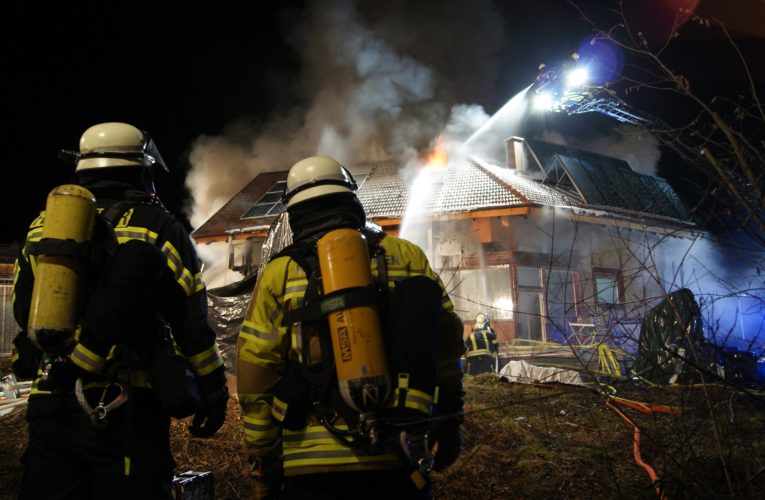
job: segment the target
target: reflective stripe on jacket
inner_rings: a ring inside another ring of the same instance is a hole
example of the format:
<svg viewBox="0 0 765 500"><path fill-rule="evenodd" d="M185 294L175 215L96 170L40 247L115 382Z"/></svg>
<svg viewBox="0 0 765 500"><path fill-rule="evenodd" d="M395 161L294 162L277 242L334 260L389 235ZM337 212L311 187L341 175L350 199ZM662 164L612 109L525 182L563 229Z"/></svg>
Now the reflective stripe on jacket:
<svg viewBox="0 0 765 500"><path fill-rule="evenodd" d="M482 355L492 355L498 351L498 344L495 333L490 329L486 328L487 329L476 330L472 331L465 343L465 345L467 350L466 357L472 357Z"/></svg>
<svg viewBox="0 0 765 500"><path fill-rule="evenodd" d="M161 206L142 203L135 203L122 213L115 225L115 232L119 245L135 240L143 241L157 247L164 257L167 268L179 291L161 299L160 311L172 327L173 336L180 350L189 360L199 376L209 375L223 366L223 359L219 350L214 331L207 320L207 308L206 289L202 277L200 263L188 233L181 223ZM38 258L29 254L26 243L16 259L14 275L13 301L15 319L25 329L31 306L31 298ZM114 353L113 346L100 345L95 337L91 343L78 329L76 336L77 343L68 358L80 368L91 373L98 373ZM45 213L41 213L30 226L25 243L34 242L41 239ZM49 390L42 388L37 379L33 384L31 395L50 394ZM97 208L102 211L117 201L97 199Z"/></svg>

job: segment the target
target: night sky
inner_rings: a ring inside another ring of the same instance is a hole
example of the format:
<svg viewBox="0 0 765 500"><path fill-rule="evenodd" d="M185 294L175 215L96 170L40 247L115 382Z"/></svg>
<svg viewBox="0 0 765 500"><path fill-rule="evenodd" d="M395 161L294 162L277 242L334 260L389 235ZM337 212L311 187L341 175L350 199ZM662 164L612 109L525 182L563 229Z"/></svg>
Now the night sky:
<svg viewBox="0 0 765 500"><path fill-rule="evenodd" d="M5 121L6 172L14 177L15 195L22 197L21 203L4 202L4 217L0 241L9 242L23 235L24 229L54 186L71 181L73 167L55 158L60 148L77 149L80 135L88 126L105 121L125 121L149 131L172 172L157 178L158 190L168 206L178 212L186 195L183 180L188 167L188 147L201 134L220 134L225 125L238 117L256 116L270 108L269 83L295 70L296 63L286 47L281 29L286 22L283 7L291 2L259 1L257 10L234 7L234 2L216 2L201 8L183 5L174 10L158 10L149 2L133 2L94 2L91 8L73 8L69 2L54 2L45 6L17 1L13 16L4 23L14 25L5 75L10 81L4 100L11 112Z"/></svg>
<svg viewBox="0 0 765 500"><path fill-rule="evenodd" d="M284 170L301 156L315 153L318 141L314 127L331 122L340 136L386 136L383 146L391 148L404 125L412 127L412 147L423 147L447 121L449 108L458 104L477 106L490 115L536 78L538 64L569 57L592 30L569 3L561 0L538 0L531 2L366 0L354 9L351 1L263 1L251 2L215 1L199 7L186 3L173 8L154 6L160 2L98 2L85 7L75 1L43 4L15 1L4 21L3 38L5 94L4 145L5 192L0 243L19 242L53 186L72 181L73 167L55 158L60 148L76 149L82 130L102 121L126 121L150 132L172 172L157 179L158 191L167 206L191 224L193 211L206 214L241 189L259 170ZM678 57L679 65L699 71L710 92L737 81L731 68L704 73L701 69L720 42L696 36L684 42L687 57ZM354 49L375 48L378 59L362 70L362 59L355 60L356 75L348 73L348 58L356 55L337 48L346 44ZM348 96L358 99L364 92L387 97L389 102L354 109ZM195 206L185 180L191 171L197 171L198 196L219 200ZM750 33L751 26L765 26L764 21L739 25L746 32L747 48L762 47L762 33ZM614 2L587 1L576 2L597 15ZM647 26L660 31L660 9L639 20ZM739 0L750 5L756 15L765 11L756 0ZM384 82L390 77L390 86L363 86L367 81ZM432 116L433 134L423 125L425 116ZM396 79L409 72L414 81L402 83ZM728 2L707 0L710 9ZM760 56L758 68L765 67L761 51L749 51ZM603 120L591 120L588 126L603 127ZM375 72L388 63L391 72ZM643 5L671 0L644 0ZM373 77L365 81L363 70ZM8 195L22 198L12 202Z"/></svg>

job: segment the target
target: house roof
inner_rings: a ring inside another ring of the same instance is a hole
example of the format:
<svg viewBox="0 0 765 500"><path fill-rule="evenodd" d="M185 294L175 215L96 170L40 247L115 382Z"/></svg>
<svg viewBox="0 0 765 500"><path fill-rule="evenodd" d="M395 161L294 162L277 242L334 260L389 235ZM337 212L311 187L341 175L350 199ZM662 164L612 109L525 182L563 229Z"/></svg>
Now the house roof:
<svg viewBox="0 0 765 500"><path fill-rule="evenodd" d="M369 169L358 190L359 197L370 219L401 219L408 206L422 216L436 216L505 208L539 206L554 206L596 210L599 216L630 217L650 217L682 223L688 220L687 213L679 199L667 182L659 178L636 173L624 161L538 141L526 141L536 165L521 171L472 159L453 161L443 170L430 169L418 172L409 172L393 160L375 162L357 166L361 171ZM252 218L241 218L278 181L286 178L287 171L260 174L191 235L198 241L221 238L240 232L266 231L283 207L279 205L268 215Z"/></svg>
<svg viewBox="0 0 765 500"><path fill-rule="evenodd" d="M357 193L369 217L385 217L398 218L404 214L411 193L415 192L418 198L412 201L423 215L435 215L468 212L483 209L527 206L536 203L550 205L571 206L571 201L565 195L548 186L538 183L511 169L470 160L460 160L449 164L448 169L422 172L419 177L408 183L401 174L395 162L388 161L374 165Z"/></svg>
<svg viewBox="0 0 765 500"><path fill-rule="evenodd" d="M574 192L586 206L602 208L614 208L686 221L690 218L687 210L667 181L661 178L632 171L626 161L568 147L535 140L526 140L527 144L533 152L544 175L542 182L556 185L560 188Z"/></svg>
<svg viewBox="0 0 765 500"><path fill-rule="evenodd" d="M269 225L276 217L263 217L256 219L243 219L242 216L279 180L286 177L286 172L266 172L259 174L239 192L235 195L214 214L190 235L197 240L202 240L207 238L220 237L255 226Z"/></svg>

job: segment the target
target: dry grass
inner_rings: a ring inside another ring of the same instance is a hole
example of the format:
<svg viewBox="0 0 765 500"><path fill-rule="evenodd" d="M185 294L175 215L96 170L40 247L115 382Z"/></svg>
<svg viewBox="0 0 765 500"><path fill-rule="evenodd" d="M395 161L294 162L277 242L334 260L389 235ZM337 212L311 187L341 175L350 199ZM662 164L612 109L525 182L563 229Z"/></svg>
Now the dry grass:
<svg viewBox="0 0 765 500"><path fill-rule="evenodd" d="M229 499L250 498L251 488L248 480L249 468L243 446L243 431L240 419L240 410L236 399L231 397L226 421L220 431L210 438L205 439L192 437L187 430L191 418L182 421L174 420L171 426L171 441L175 460L178 464L177 472L181 473L188 470L201 471L213 471L217 499Z"/></svg>
<svg viewBox="0 0 765 500"><path fill-rule="evenodd" d="M592 389L561 385L540 386L503 383L491 374L466 378L466 418L463 428L463 451L457 462L443 473L433 475L435 496L440 499L529 499L533 498L588 499L656 499L656 486L670 499L724 498L749 499L762 498L765 488L765 414L760 395L747 395L722 386L690 387L649 387L626 384L615 385L616 395L636 401L683 408L681 416L663 413L644 414L621 405L624 414L641 428L641 458L654 469L660 481L654 486L647 472L634 461L632 428L605 404L606 396ZM213 471L217 499L249 498L251 493L243 447L239 408L232 397L228 419L221 431L209 440L189 437L186 421L173 421L172 444L179 470ZM22 411L0 419L5 438L0 446L0 498L12 498L21 473L17 460L22 450L26 434Z"/></svg>
<svg viewBox="0 0 765 500"><path fill-rule="evenodd" d="M19 462L19 458L24 451L27 433L26 431L25 412L21 409L10 414L0 417L0 430L2 430L3 438L0 442L0 486L0 496L3 500L17 499L16 493L20 483L22 468Z"/></svg>

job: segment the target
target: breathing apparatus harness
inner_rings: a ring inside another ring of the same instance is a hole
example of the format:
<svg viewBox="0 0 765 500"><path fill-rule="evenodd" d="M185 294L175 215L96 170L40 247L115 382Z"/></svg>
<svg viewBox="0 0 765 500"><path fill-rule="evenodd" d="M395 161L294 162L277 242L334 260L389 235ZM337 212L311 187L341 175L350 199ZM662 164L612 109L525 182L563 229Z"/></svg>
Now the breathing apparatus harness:
<svg viewBox="0 0 765 500"><path fill-rule="evenodd" d="M116 251L119 245L114 228L119 219L130 209L142 204L161 206L159 199L152 195L138 191L125 191L124 198L99 213L95 206L95 196L88 190L77 185L63 185L56 188L49 194L41 240L27 243L27 253L38 258L37 273L33 290L33 303L44 307L33 307L30 312L29 329L33 343L44 353L41 381L49 383L54 390L64 390L72 380L69 356L77 343L82 315L90 293L107 261ZM131 366L136 361L111 359L99 377L107 380L97 405L91 406L84 392L88 387L79 376L74 381L74 390L77 401L96 427L100 428L106 425L108 414L129 400L131 389ZM57 300L62 295L66 300Z"/></svg>
<svg viewBox="0 0 765 500"><path fill-rule="evenodd" d="M97 405L91 407L84 391L85 387L82 377L78 377L75 383L75 393L78 403L89 417L95 427L100 428L106 425L109 413L128 401L128 412L132 413L130 398L134 385L140 378L135 370L144 361L139 353L125 345L116 345L112 350L114 356L108 359L101 376L106 381ZM99 278L99 272L104 269L108 261L116 252L119 244L115 230L121 218L131 210L140 205L163 207L161 201L154 194L130 190L124 193L124 199L113 204L99 213L96 235L102 243L94 252L93 265L95 271L93 287ZM113 397L107 404L107 397Z"/></svg>
<svg viewBox="0 0 765 500"><path fill-rule="evenodd" d="M316 245L322 234L291 245L274 257L288 255L305 271L308 281L302 307L285 313L284 325L301 323L301 362L288 360L286 373L275 387L272 414L277 425L294 430L305 427L308 414L312 414L333 435L347 446L364 448L369 453L381 453L384 437L394 433L398 445L407 459L425 475L433 465L427 436L436 389L435 378L435 321L423 326L422 321L429 321L440 312L441 289L432 279L422 276L411 277L397 283L395 292L388 290L388 274L384 249L381 243L386 234L365 228L357 231L364 235L369 256L365 264L369 270L369 258L377 262L377 275L368 286L320 294L330 276L322 276ZM379 312L384 346L380 346L387 358L385 373L373 380L368 379L360 383L361 389L354 392L353 384L358 382L337 368L338 360L346 355L342 345L338 347L338 328L329 326L328 315L372 305ZM363 401L364 390L376 385L384 395L372 404ZM321 360L312 360L311 353L317 346L321 352ZM341 416L349 429L338 428L336 422ZM409 318L422 314L420 323ZM343 391L344 377L350 380ZM388 373L394 374L393 385Z"/></svg>
<svg viewBox="0 0 765 500"><path fill-rule="evenodd" d="M289 246L272 258L288 254L304 271L308 280L302 307L285 313L284 325L301 323L301 362L289 361L284 386L285 391L281 393L282 387L276 387L274 417L278 424L290 428L299 428L304 426L308 413L312 413L326 429L346 445L355 447L364 446L375 448L378 444L378 427L374 412L352 408L353 398L348 401L337 391L338 378L331 334L328 327L328 315L359 307L378 306L386 296L387 270L384 250L380 243L384 233L363 230L370 257L377 260L378 276L369 286L352 288L322 295L323 283L320 264L316 246L323 234L316 235ZM348 424L348 431L335 426L339 416ZM322 359L313 359L312 354L318 348ZM308 406L302 401L307 398ZM361 408L374 410L378 408Z"/></svg>

